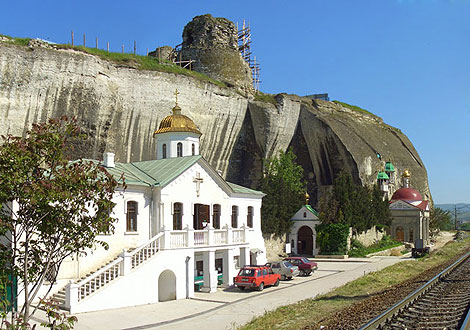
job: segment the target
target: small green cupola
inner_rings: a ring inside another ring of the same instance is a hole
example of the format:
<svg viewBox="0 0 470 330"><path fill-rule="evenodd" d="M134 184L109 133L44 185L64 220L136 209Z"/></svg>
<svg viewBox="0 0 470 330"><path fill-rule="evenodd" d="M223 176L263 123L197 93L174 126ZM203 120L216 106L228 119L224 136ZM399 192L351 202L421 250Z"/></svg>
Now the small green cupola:
<svg viewBox="0 0 470 330"><path fill-rule="evenodd" d="M387 175L388 174L382 171L380 171L377 176L377 180L389 180L389 176Z"/></svg>
<svg viewBox="0 0 470 330"><path fill-rule="evenodd" d="M390 162L386 162L385 167L385 172L387 173L391 173L395 172L395 168L393 164Z"/></svg>

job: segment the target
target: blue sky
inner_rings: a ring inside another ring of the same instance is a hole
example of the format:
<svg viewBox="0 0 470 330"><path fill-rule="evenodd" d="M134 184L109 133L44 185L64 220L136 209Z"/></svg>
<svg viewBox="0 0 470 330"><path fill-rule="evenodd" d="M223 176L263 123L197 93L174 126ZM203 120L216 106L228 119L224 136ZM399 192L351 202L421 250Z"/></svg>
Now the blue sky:
<svg viewBox="0 0 470 330"><path fill-rule="evenodd" d="M0 12L0 33L17 37L38 37L61 43L70 42L70 33L74 30L76 43L81 44L85 32L88 46L94 45L96 36L102 49L108 40L112 50L120 51L122 43L129 52L135 39L138 53L143 54L162 45L176 45L180 43L183 28L194 16L209 13L217 17L225 17L235 22L250 21L252 33L252 51L261 65L261 91L269 93L287 92L301 95L328 92L331 98L360 106L382 117L386 123L400 128L411 140L427 167L431 190L435 203L470 202L470 127L470 0L377 0L269 1L95 1L18 1L5 1Z"/></svg>

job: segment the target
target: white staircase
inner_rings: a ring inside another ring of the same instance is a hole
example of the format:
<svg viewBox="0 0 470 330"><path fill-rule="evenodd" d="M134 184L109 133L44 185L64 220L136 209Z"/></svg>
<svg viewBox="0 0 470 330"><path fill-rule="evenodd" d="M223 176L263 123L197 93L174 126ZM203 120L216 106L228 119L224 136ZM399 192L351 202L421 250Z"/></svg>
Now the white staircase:
<svg viewBox="0 0 470 330"><path fill-rule="evenodd" d="M80 279L75 283L71 283L54 295L52 299L57 302L61 309L70 310L72 306L96 292L121 276L124 276L156 255L161 249L161 241L164 234L158 234L141 246L131 251L124 251L114 259L95 271Z"/></svg>

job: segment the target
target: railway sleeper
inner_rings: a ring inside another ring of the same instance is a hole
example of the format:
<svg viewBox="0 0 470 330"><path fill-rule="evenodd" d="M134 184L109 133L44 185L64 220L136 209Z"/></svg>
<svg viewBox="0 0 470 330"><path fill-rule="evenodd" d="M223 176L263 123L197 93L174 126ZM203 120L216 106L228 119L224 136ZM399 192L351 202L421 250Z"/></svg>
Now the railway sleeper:
<svg viewBox="0 0 470 330"><path fill-rule="evenodd" d="M440 330L444 329L448 329L457 328L459 321L454 319L433 321L429 320L420 319L416 319L416 317L408 318L398 317L396 321L403 325L407 329L440 329Z"/></svg>
<svg viewBox="0 0 470 330"><path fill-rule="evenodd" d="M420 308L422 309L439 308L464 308L468 305L469 301L454 301L450 302L450 301L445 302L443 301L429 300L427 301L421 300L412 305L416 308L422 307Z"/></svg>
<svg viewBox="0 0 470 330"><path fill-rule="evenodd" d="M426 312L416 312L412 310L406 310L402 312L402 315L409 317L414 317L412 316L420 315L423 317L431 318L436 317L458 317L462 315L463 310L458 310L453 311L443 310L436 311L434 310Z"/></svg>

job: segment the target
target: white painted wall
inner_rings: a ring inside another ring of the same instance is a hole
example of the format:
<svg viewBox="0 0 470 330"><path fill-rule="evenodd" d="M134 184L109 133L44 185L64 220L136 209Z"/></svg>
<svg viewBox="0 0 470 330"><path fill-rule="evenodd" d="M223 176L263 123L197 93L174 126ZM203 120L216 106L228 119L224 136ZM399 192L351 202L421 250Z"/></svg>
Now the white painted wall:
<svg viewBox="0 0 470 330"><path fill-rule="evenodd" d="M108 251L98 244L92 249L86 249L86 255L77 257L76 255L65 259L59 271L58 279L77 279L94 270L113 259L125 249L134 248L139 246L146 242L150 237L150 226L151 192L150 188L129 185L125 192L116 192L113 197L113 201L116 205L113 210L113 216L118 219L114 224L115 229L113 235L99 235L96 239L106 242L109 246ZM126 232L126 205L128 201L135 201L138 203L137 232Z"/></svg>
<svg viewBox="0 0 470 330"><path fill-rule="evenodd" d="M166 144L167 152L166 158L172 158L177 157L177 146L178 142L181 142L183 146L183 156L192 156L192 144L196 145L195 146L195 151L194 155L199 155L199 134L188 132L168 132L166 133L159 133L156 138L157 138L156 155L156 159L162 159L163 154L162 149L163 144Z"/></svg>
<svg viewBox="0 0 470 330"><path fill-rule="evenodd" d="M193 250L173 250L171 251L161 251L154 257L137 268L126 276L120 277L112 283L106 286L95 293L84 299L77 305L72 308L71 313L79 313L83 312L117 308L158 302L158 280L161 273L166 270L170 270L176 275L176 299L182 299L186 298L186 256L191 257L189 265L189 270L188 277L192 284L194 279ZM189 287L189 295L194 296L194 288L191 284Z"/></svg>

